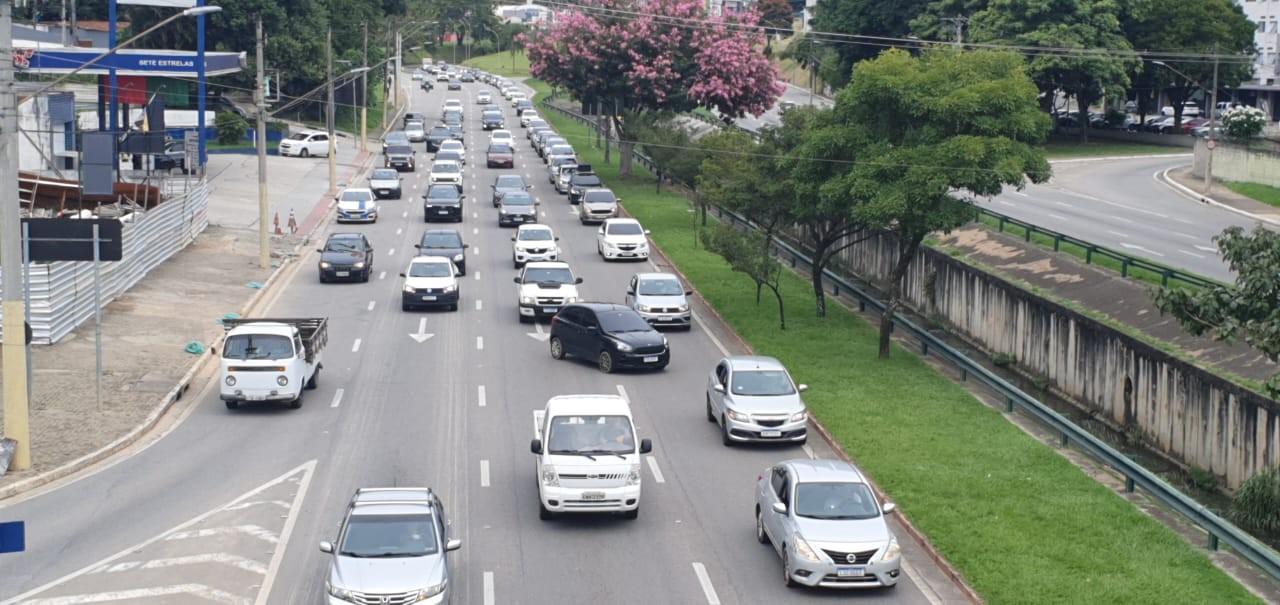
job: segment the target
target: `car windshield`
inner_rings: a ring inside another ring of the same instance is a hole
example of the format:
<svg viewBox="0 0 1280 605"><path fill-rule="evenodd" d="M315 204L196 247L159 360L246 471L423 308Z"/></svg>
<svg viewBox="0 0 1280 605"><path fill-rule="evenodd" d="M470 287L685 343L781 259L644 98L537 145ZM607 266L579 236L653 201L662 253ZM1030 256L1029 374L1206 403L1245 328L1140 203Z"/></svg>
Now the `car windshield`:
<svg viewBox="0 0 1280 605"><path fill-rule="evenodd" d="M512 191L503 195L501 199L502 204L509 206L515 205L520 206L532 206L534 201L531 195L524 191Z"/></svg>
<svg viewBox="0 0 1280 605"><path fill-rule="evenodd" d="M457 164L450 162L448 163L438 163L433 165L431 172L436 173L455 173L459 172L459 168Z"/></svg>
<svg viewBox="0 0 1280 605"><path fill-rule="evenodd" d="M462 156L460 151L442 148L436 155L436 159L443 160L451 160L455 161L460 160ZM442 171L437 171L438 172L444 172Z"/></svg>
<svg viewBox="0 0 1280 605"><path fill-rule="evenodd" d="M547 450L549 454L561 454L604 455L631 453L635 451L634 432L630 421L626 416L616 415L582 415L578 416L556 416L552 418L547 441Z"/></svg>
<svg viewBox="0 0 1280 605"><path fill-rule="evenodd" d="M450 135L451 131L447 127L443 126L434 126L430 131L430 136L441 136L446 137Z"/></svg>
<svg viewBox="0 0 1280 605"><path fill-rule="evenodd" d="M407 134L402 131L397 131L388 134L385 140L389 144L408 144Z"/></svg>
<svg viewBox="0 0 1280 605"><path fill-rule="evenodd" d="M290 140L303 141L307 140L311 135L306 133L295 133L289 137Z"/></svg>
<svg viewBox="0 0 1280 605"><path fill-rule="evenodd" d="M444 200L457 201L460 197L460 193L455 186L433 186L428 189L427 198L433 200Z"/></svg>
<svg viewBox="0 0 1280 605"><path fill-rule="evenodd" d="M584 200L589 203L594 202L615 202L615 197L610 191L590 191L584 194ZM620 231L616 231L611 228L608 233L625 233Z"/></svg>
<svg viewBox="0 0 1280 605"><path fill-rule="evenodd" d="M549 241L553 239L553 232L548 229L525 229L518 232L518 239L522 241Z"/></svg>
<svg viewBox="0 0 1280 605"><path fill-rule="evenodd" d="M392 145L387 148L387 153L397 155L412 155L412 148L408 146Z"/></svg>
<svg viewBox="0 0 1280 605"><path fill-rule="evenodd" d="M429 514L407 515L395 515L372 514L368 515L354 515L349 518L343 540L339 550L340 555L354 557L410 557L430 555L438 552L439 548L434 530L435 520Z"/></svg>
<svg viewBox="0 0 1280 605"><path fill-rule="evenodd" d="M599 185L602 183L596 175L579 175L574 177L574 184L580 187L587 187Z"/></svg>
<svg viewBox="0 0 1280 605"><path fill-rule="evenodd" d="M643 230L638 223L629 222L611 223L607 229L607 233L611 235L643 235Z"/></svg>
<svg viewBox="0 0 1280 605"><path fill-rule="evenodd" d="M421 245L425 248L461 248L462 244L460 237L457 233L449 232L447 233L427 233L424 237Z"/></svg>
<svg viewBox="0 0 1280 605"><path fill-rule="evenodd" d="M375 169L372 173L371 180L398 180L398 174L396 170L392 169Z"/></svg>
<svg viewBox="0 0 1280 605"><path fill-rule="evenodd" d="M572 147L568 145L561 145L557 144L552 146L550 151L550 155L573 155L574 151Z"/></svg>
<svg viewBox="0 0 1280 605"><path fill-rule="evenodd" d="M454 275L448 263L438 262L416 262L412 264L408 273L408 277L448 277Z"/></svg>
<svg viewBox="0 0 1280 605"><path fill-rule="evenodd" d="M325 252L348 252L359 251L359 247L354 238L335 238L327 241L325 247Z"/></svg>
<svg viewBox="0 0 1280 605"><path fill-rule="evenodd" d="M554 268L527 268L524 275L524 283L546 283L569 284L574 283L574 278L571 271L567 268L554 267Z"/></svg>
<svg viewBox="0 0 1280 605"><path fill-rule="evenodd" d="M495 186L500 189L505 188L524 189L525 183L522 176L516 175L504 175L498 177L496 181Z"/></svg>
<svg viewBox="0 0 1280 605"><path fill-rule="evenodd" d="M638 314L626 308L625 310L613 310L597 312L597 316L603 331L614 333L622 332L653 331L652 326Z"/></svg>
<svg viewBox="0 0 1280 605"><path fill-rule="evenodd" d="M781 370L741 370L733 372L731 390L734 395L759 396L777 396L790 395L795 393L792 383L786 372Z"/></svg>
<svg viewBox="0 0 1280 605"><path fill-rule="evenodd" d="M654 279L643 279L639 281L637 293L641 295L664 296L676 296L683 295L684 291L679 281L673 278L656 278Z"/></svg>
<svg viewBox="0 0 1280 605"><path fill-rule="evenodd" d="M289 337L280 335L248 334L241 334L227 338L223 347L223 357L230 359L251 360L264 360L289 358L293 357L292 341Z"/></svg>
<svg viewBox="0 0 1280 605"><path fill-rule="evenodd" d="M502 114L497 111L486 111L482 115L483 119L495 120L499 120L502 118Z"/></svg>
<svg viewBox="0 0 1280 605"><path fill-rule="evenodd" d="M510 154L513 153L513 149L508 145L500 144L490 145L488 151L490 153Z"/></svg>
<svg viewBox="0 0 1280 605"><path fill-rule="evenodd" d="M879 516L880 512L873 493L865 484L845 482L800 482L796 487L794 509L797 516L818 519L871 519Z"/></svg>
<svg viewBox="0 0 1280 605"><path fill-rule="evenodd" d="M340 201L370 201L374 199L371 191L367 190L344 190L340 197Z"/></svg>

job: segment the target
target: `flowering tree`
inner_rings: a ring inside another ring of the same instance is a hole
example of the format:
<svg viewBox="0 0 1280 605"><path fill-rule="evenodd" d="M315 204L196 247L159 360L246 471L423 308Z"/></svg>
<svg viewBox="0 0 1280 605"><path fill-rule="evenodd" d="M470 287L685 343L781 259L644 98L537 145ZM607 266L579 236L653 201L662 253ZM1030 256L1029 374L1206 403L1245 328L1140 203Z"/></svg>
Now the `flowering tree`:
<svg viewBox="0 0 1280 605"><path fill-rule="evenodd" d="M580 100L599 103L609 113L622 141L620 173L630 174L631 145L616 114L647 110L686 111L703 106L733 119L748 114L759 115L772 106L785 87L776 81L776 71L763 54L764 35L753 12L716 18L707 15L700 0L650 0L642 4L629 0L587 0L558 15L556 24L525 43L533 76L566 90Z"/></svg>
<svg viewBox="0 0 1280 605"><path fill-rule="evenodd" d="M1223 112L1221 117L1222 127L1228 137L1239 140L1247 140L1257 136L1262 133L1266 122L1266 114L1263 110L1253 107L1237 106L1229 108Z"/></svg>

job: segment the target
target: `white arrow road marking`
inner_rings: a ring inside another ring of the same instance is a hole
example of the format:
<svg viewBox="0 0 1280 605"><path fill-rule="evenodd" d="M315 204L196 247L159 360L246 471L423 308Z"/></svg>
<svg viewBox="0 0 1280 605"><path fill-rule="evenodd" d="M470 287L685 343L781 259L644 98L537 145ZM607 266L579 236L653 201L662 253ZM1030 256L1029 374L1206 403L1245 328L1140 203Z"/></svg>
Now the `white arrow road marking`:
<svg viewBox="0 0 1280 605"><path fill-rule="evenodd" d="M426 326L427 320L425 317L420 319L417 333L410 333L409 336L418 343L422 343L434 336L434 334L426 333Z"/></svg>
<svg viewBox="0 0 1280 605"><path fill-rule="evenodd" d="M537 322L535 317L534 322L536 330L536 333L527 333L527 335L541 342L545 342L549 339L549 335L545 333L541 324Z"/></svg>
<svg viewBox="0 0 1280 605"><path fill-rule="evenodd" d="M335 408L339 407L344 393L344 388L340 388L335 391L335 393L331 404L331 408Z"/></svg>
<svg viewBox="0 0 1280 605"><path fill-rule="evenodd" d="M486 389L484 385L478 385L478 407L486 407L487 403L486 398Z"/></svg>
<svg viewBox="0 0 1280 605"><path fill-rule="evenodd" d="M1119 244L1125 248L1140 251L1144 253L1160 257L1165 257L1165 254L1160 253L1143 247L1138 245L1124 243Z"/></svg>
<svg viewBox="0 0 1280 605"><path fill-rule="evenodd" d="M720 601L703 564L699 562L693 562L692 566L706 598L708 605L720 605Z"/></svg>
<svg viewBox="0 0 1280 605"><path fill-rule="evenodd" d="M182 540L232 534L242 534L251 536L273 544L278 543L278 535L257 525L247 524L235 526L218 527L172 533L164 538L165 541Z"/></svg>
<svg viewBox="0 0 1280 605"><path fill-rule="evenodd" d="M235 595L200 584L183 584L177 585L68 596L44 599L35 599L24 602L30 605L71 605L135 599L147 599L172 595L188 595L222 603L240 605L247 602Z"/></svg>
<svg viewBox="0 0 1280 605"><path fill-rule="evenodd" d="M184 565L210 563L221 563L229 565L258 574L266 574L267 566L258 561L226 553L206 553L204 554L156 559L145 561L134 561L114 564L104 569L96 570L92 573L113 573L135 569L157 569Z"/></svg>
<svg viewBox="0 0 1280 605"><path fill-rule="evenodd" d="M651 455L645 457L654 479L657 483L665 483L665 479L657 464L656 458Z"/></svg>

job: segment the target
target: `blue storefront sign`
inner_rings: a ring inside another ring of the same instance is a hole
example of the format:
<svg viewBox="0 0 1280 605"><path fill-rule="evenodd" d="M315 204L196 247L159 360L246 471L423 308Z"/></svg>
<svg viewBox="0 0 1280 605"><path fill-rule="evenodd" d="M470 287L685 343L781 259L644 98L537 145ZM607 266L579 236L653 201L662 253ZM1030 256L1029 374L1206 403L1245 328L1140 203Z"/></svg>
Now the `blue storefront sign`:
<svg viewBox="0 0 1280 605"><path fill-rule="evenodd" d="M132 50L126 49L106 57L81 72L102 74L113 68L120 74L162 76L194 76L199 74L196 53L173 51L151 50ZM102 49L37 49L28 58L28 70L43 73L69 72L102 54ZM207 52L205 56L206 74L212 76L237 72L244 67L245 53Z"/></svg>

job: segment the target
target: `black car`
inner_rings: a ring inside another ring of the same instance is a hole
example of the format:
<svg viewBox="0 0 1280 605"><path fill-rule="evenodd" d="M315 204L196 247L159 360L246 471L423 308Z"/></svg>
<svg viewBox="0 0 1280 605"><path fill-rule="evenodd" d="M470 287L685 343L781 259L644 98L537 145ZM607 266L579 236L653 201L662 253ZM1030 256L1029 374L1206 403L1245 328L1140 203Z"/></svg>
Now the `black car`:
<svg viewBox="0 0 1280 605"><path fill-rule="evenodd" d="M382 148L384 155L388 147L395 145L409 145L410 143L406 132L402 131L391 131L386 134L382 142Z"/></svg>
<svg viewBox="0 0 1280 605"><path fill-rule="evenodd" d="M368 282L373 268L374 251L368 239L362 233L333 233L327 240L323 248L316 250L321 254L318 266L320 283L337 280L346 280Z"/></svg>
<svg viewBox="0 0 1280 605"><path fill-rule="evenodd" d="M433 85L429 79L424 78L421 82L420 88L424 91L429 91L433 90Z"/></svg>
<svg viewBox="0 0 1280 605"><path fill-rule="evenodd" d="M447 90L454 91L461 90L461 82L457 79L451 79L448 83Z"/></svg>
<svg viewBox="0 0 1280 605"><path fill-rule="evenodd" d="M386 148L385 167L389 168L393 168L399 171L407 171L412 172L416 170L415 156L416 152L408 145L391 145Z"/></svg>
<svg viewBox="0 0 1280 605"><path fill-rule="evenodd" d="M470 245L462 242L462 237L457 229L431 229L424 232L420 243L415 246L421 256L438 256L451 259L461 275L466 275L466 250Z"/></svg>
<svg viewBox="0 0 1280 605"><path fill-rule="evenodd" d="M402 123L405 127L411 122L417 122L426 123L426 115L421 113L411 112L406 112L403 117Z"/></svg>
<svg viewBox="0 0 1280 605"><path fill-rule="evenodd" d="M436 125L429 130L426 137L426 150L429 152L435 152L441 143L451 138L454 138L451 130L448 126L442 125Z"/></svg>
<svg viewBox="0 0 1280 605"><path fill-rule="evenodd" d="M482 129L488 131L490 130L501 129L505 127L505 122L502 112L498 111L484 111L481 118Z"/></svg>
<svg viewBox="0 0 1280 605"><path fill-rule="evenodd" d="M593 172L583 172L584 166L579 164L578 171L570 180L568 197L571 204L579 204L585 191L588 189L604 187L598 175Z"/></svg>
<svg viewBox="0 0 1280 605"><path fill-rule="evenodd" d="M428 222L444 220L458 222L463 221L462 210L462 201L465 197L461 185L451 184L441 184L431 185L423 196L424 200L424 222Z"/></svg>
<svg viewBox="0 0 1280 605"><path fill-rule="evenodd" d="M508 192L515 191L527 191L530 187L525 181L522 175L515 174L504 174L498 176L491 188L493 189L492 198L492 205L498 208L501 197Z"/></svg>
<svg viewBox="0 0 1280 605"><path fill-rule="evenodd" d="M581 303L564 306L551 320L550 351L553 358L562 359L568 355L595 362L602 372L610 373L617 369L628 368L663 369L669 364L670 356L667 339L632 309L624 305L607 303Z"/></svg>
<svg viewBox="0 0 1280 605"><path fill-rule="evenodd" d="M469 72L464 72L460 77L460 81L463 83L473 83L476 81L474 75Z"/></svg>
<svg viewBox="0 0 1280 605"><path fill-rule="evenodd" d="M513 227L523 224L537 222L537 204L527 191L511 191L501 196L499 200L499 212L498 223L500 227Z"/></svg>

